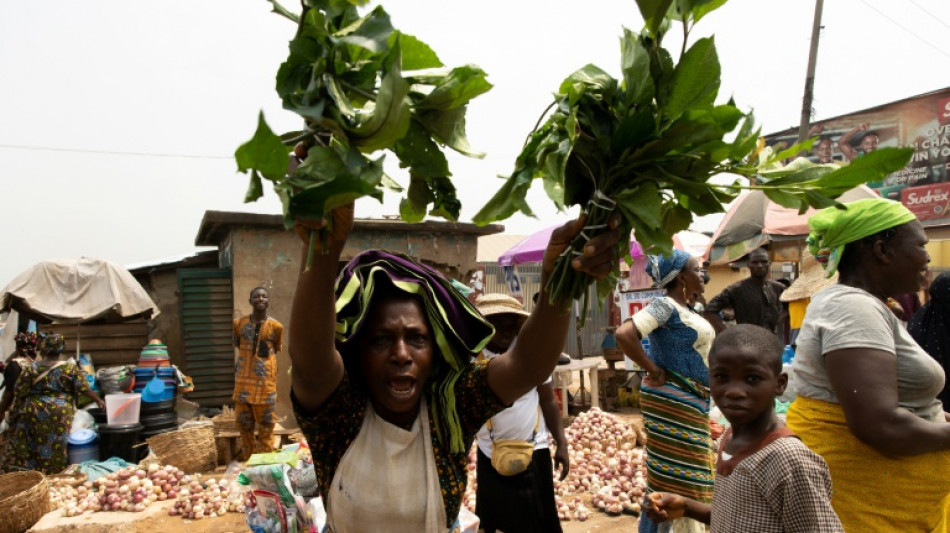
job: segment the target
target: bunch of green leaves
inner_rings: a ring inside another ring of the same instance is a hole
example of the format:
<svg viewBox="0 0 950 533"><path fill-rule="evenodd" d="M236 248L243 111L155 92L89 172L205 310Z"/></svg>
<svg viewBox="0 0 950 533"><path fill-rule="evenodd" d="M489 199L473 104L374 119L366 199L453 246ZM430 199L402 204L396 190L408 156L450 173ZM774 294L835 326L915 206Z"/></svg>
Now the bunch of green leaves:
<svg viewBox="0 0 950 533"><path fill-rule="evenodd" d="M689 227L694 217L719 212L745 188L758 188L780 205L801 209L834 205L834 199L846 190L901 168L910 156L907 150L879 150L839 170L826 166L776 168L778 162L809 148L814 139L760 159L762 144L751 113L743 113L732 100L716 105L720 79L720 66L713 37L701 38L687 48L691 27L705 15L723 4L726 0L636 0L646 25L640 34L624 29L621 39L621 77L616 79L597 66L587 65L568 76L560 86L544 120L529 135L512 172L495 196L473 217L476 223L484 224L504 219L518 211L534 216L524 197L535 179L541 178L546 192L559 209L578 204L587 215L588 230L576 238L567 253L559 259L549 282L551 300L567 303L583 296L586 311L588 288L593 279L570 269L570 258L581 253L587 239L604 230L610 215L620 213L620 230L627 236L632 229L636 239L648 253L671 253L673 234ZM663 38L677 21L683 28L683 44L678 63L662 45ZM614 288L614 278L597 283L601 298ZM624 239L618 245L617 254L630 262L629 243ZM731 184L716 183L710 179L724 172L735 175ZM771 168L767 183L758 171Z"/></svg>
<svg viewBox="0 0 950 533"><path fill-rule="evenodd" d="M289 54L276 74L276 88L284 107L303 118L304 129L277 135L269 128L261 112L255 136L237 149L235 156L239 171L251 175L245 202L255 201L263 195L263 179L271 181L282 202L286 226L291 227L297 218L320 218L334 208L366 195L381 200L383 186L400 192L403 188L383 173L383 155L373 158L380 151L392 151L409 174L408 189L399 209L403 220L420 221L427 214L457 220L461 208L442 147L448 147L467 156L483 157L471 149L465 136L465 115L468 102L491 88L484 72L472 64L447 70L434 51L421 40L393 29L388 14L380 6L361 16L356 8L367 0L303 0L303 11L297 15L272 0L273 11L297 23L296 33L289 45ZM289 146L301 146L295 150L303 161L288 173Z"/></svg>

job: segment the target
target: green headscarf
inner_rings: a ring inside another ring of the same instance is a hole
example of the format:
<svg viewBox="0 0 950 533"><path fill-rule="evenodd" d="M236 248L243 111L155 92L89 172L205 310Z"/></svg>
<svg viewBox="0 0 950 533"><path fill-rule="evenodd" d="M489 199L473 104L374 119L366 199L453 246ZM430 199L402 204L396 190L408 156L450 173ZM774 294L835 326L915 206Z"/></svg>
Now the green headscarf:
<svg viewBox="0 0 950 533"><path fill-rule="evenodd" d="M882 198L873 198L860 200L845 204L843 208L831 207L822 210L810 217L808 222L811 232L807 240L811 252L818 261L824 265L826 277L833 277L843 254L845 245L916 219L915 215L899 202Z"/></svg>

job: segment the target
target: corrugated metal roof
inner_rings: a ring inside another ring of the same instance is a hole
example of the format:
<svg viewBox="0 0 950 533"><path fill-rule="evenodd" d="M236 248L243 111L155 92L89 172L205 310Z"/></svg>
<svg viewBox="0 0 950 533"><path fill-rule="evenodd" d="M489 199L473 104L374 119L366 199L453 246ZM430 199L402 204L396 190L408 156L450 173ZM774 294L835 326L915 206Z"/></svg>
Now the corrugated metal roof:
<svg viewBox="0 0 950 533"><path fill-rule="evenodd" d="M477 262L497 262L498 257L513 246L528 237L524 235L493 234L478 237L477 242Z"/></svg>

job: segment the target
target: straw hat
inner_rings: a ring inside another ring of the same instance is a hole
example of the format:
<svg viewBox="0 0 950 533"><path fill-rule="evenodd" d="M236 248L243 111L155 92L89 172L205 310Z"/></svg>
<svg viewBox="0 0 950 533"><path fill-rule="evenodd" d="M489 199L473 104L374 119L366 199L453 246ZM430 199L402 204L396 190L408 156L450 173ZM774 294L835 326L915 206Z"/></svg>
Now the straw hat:
<svg viewBox="0 0 950 533"><path fill-rule="evenodd" d="M506 313L519 315L527 317L531 314L525 311L522 304L516 299L510 296L499 293L489 293L481 295L477 298L475 303L477 308L483 316L487 316Z"/></svg>
<svg viewBox="0 0 950 533"><path fill-rule="evenodd" d="M838 275L837 271L831 278L826 277L823 266L818 262L810 252L805 251L803 255L803 272L780 297L780 301L787 302L810 298L820 291L836 283L838 279Z"/></svg>

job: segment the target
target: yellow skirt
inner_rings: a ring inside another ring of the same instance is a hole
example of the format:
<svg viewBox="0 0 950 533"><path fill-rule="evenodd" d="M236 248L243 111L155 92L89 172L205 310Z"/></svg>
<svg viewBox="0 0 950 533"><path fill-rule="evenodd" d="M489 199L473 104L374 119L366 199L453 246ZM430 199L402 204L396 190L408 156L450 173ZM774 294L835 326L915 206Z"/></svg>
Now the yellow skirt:
<svg viewBox="0 0 950 533"><path fill-rule="evenodd" d="M847 533L896 532L950 533L950 451L927 453L911 457L888 457L858 440L848 429L841 405L799 396L790 406L787 416L787 424L811 450L823 457L829 467L832 481L832 504Z"/></svg>

